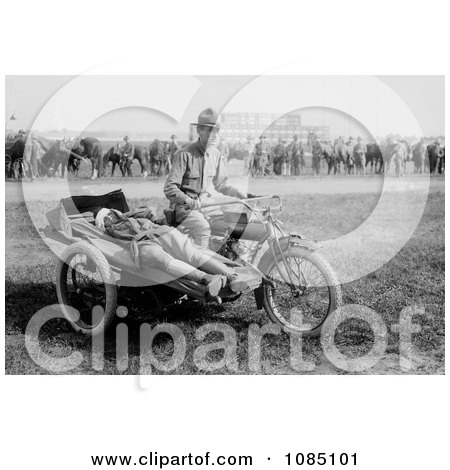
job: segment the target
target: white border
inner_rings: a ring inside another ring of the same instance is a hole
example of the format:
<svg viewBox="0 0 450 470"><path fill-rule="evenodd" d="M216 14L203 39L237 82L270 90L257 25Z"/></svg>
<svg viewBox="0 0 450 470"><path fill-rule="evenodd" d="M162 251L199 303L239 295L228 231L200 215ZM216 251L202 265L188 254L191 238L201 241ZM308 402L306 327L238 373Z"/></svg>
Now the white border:
<svg viewBox="0 0 450 470"><path fill-rule="evenodd" d="M448 377L170 377L156 379L154 389L137 391L135 378L115 377L2 377L2 424L7 432L2 458L5 468L88 468L88 453L144 453L150 450L173 453L193 452L250 453L273 456L271 462L262 461L256 468L282 468L279 458L289 450L336 451L357 451L363 469L443 468L445 463L449 386ZM221 74L225 73L258 74L291 61L300 61L308 74L442 74L448 72L447 18L444 1L408 2L377 1L255 2L148 2L130 1L125 3L81 0L73 3L44 0L39 2L19 2L3 7L2 74L78 74L102 64L136 58L138 66L128 68L127 73ZM88 403L97 404L93 413L79 412L80 397L85 408ZM1 358L4 359L4 335L1 331Z"/></svg>

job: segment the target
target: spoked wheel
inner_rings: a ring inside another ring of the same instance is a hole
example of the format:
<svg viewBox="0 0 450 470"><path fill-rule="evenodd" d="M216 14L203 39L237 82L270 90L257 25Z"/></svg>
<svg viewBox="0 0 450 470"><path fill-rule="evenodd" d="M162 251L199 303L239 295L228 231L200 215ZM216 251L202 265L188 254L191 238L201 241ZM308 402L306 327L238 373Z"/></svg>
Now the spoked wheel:
<svg viewBox="0 0 450 470"><path fill-rule="evenodd" d="M83 241L69 246L62 254L57 273L57 293L64 315L75 329L89 335L95 335L105 330L114 319L117 301L117 289L114 283L114 278L108 262L102 253L96 248Z"/></svg>
<svg viewBox="0 0 450 470"><path fill-rule="evenodd" d="M266 256L262 259L259 267L273 283L274 287L268 285L264 286L264 296L263 305L271 320L281 326L284 331L302 333L303 336L318 336L328 315L341 306L342 300L341 289L336 275L332 268L323 256L298 246L291 245L283 252L286 265L281 256L275 261L272 256Z"/></svg>

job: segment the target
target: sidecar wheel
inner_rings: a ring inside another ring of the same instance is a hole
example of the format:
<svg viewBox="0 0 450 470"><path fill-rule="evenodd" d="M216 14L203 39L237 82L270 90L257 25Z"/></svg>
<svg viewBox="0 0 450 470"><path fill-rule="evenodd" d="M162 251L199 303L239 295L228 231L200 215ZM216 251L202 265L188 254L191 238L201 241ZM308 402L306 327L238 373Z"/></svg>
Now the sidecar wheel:
<svg viewBox="0 0 450 470"><path fill-rule="evenodd" d="M262 272L273 281L275 287L264 285L263 307L273 322L280 325L283 330L289 333L301 333L305 337L319 336L326 319L333 311L341 307L342 303L342 294L340 284L334 271L326 259L320 254L295 245L291 245L283 252L288 266L291 266L291 275L294 285L290 285L282 279L287 277L287 271L281 256L276 261L269 252L262 258L259 267ZM301 323L295 318L301 318Z"/></svg>
<svg viewBox="0 0 450 470"><path fill-rule="evenodd" d="M57 294L63 313L74 329L88 335L93 336L105 331L114 319L117 301L117 288L115 284L114 277L108 262L102 253L95 247L85 242L79 242L67 247L63 253L57 267Z"/></svg>

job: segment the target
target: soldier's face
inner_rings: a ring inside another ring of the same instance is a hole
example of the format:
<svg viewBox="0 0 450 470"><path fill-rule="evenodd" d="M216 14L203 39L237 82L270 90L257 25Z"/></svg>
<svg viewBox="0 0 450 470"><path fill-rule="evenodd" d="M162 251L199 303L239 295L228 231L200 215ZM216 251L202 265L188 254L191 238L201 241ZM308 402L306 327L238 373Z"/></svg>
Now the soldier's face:
<svg viewBox="0 0 450 470"><path fill-rule="evenodd" d="M219 139L219 129L214 127L203 126L198 128L198 133L201 145L205 148L212 146L217 146Z"/></svg>

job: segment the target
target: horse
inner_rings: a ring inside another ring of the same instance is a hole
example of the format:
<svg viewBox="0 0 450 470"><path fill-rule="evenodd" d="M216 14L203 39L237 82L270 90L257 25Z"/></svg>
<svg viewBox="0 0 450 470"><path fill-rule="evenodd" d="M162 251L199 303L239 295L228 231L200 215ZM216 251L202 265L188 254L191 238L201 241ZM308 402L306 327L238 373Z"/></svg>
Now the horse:
<svg viewBox="0 0 450 470"><path fill-rule="evenodd" d="M303 146L300 142L294 141L289 144L287 148L286 171L283 170L283 174L289 175L289 174L297 176L304 172L306 166L304 156L304 151Z"/></svg>
<svg viewBox="0 0 450 470"><path fill-rule="evenodd" d="M133 161L136 160L140 163L141 173L145 179L148 175L149 152L145 146L141 145L135 145L134 148L133 159L128 158L125 164L125 169L128 176L132 177L131 166Z"/></svg>
<svg viewBox="0 0 450 470"><path fill-rule="evenodd" d="M323 158L325 160L328 167L328 176L334 168L334 174L338 173L337 172L336 159L333 148L330 144L325 142L323 143L313 135L312 141L312 163L313 175L320 175L320 165Z"/></svg>
<svg viewBox="0 0 450 470"><path fill-rule="evenodd" d="M241 143L237 143L235 144L230 146L229 148L228 161L235 159L242 161L243 161L246 155L246 152L244 147Z"/></svg>
<svg viewBox="0 0 450 470"><path fill-rule="evenodd" d="M440 173L442 173L443 167L443 159L445 158L445 154L443 148L439 144L435 143L427 146L428 159L429 163L430 174L436 173L436 169Z"/></svg>
<svg viewBox="0 0 450 470"><path fill-rule="evenodd" d="M25 140L24 136L20 136L14 140L9 151L10 161L9 170L10 176L12 176L16 179L22 178L23 174L23 158L25 147Z"/></svg>
<svg viewBox="0 0 450 470"><path fill-rule="evenodd" d="M389 140L386 144L385 149L383 153L384 165L384 172L386 176L389 173L391 161L394 159L396 176L403 176L406 168L406 162L412 160L412 154L411 147L407 141L402 139L395 141Z"/></svg>
<svg viewBox="0 0 450 470"><path fill-rule="evenodd" d="M342 139L335 141L334 153L335 155L335 163L337 170L338 173L342 172L341 171L341 164L343 164L345 169L347 163L347 159L350 154L349 148L348 147L344 142Z"/></svg>
<svg viewBox="0 0 450 470"><path fill-rule="evenodd" d="M25 178L29 176L32 180L39 176L39 166L41 162L43 156L46 152L46 149L38 139L30 135L26 141L23 156L24 174Z"/></svg>
<svg viewBox="0 0 450 470"><path fill-rule="evenodd" d="M389 138L388 139L382 146L381 149L383 161L383 172L386 176L388 175L390 170L391 160L392 160L395 147L396 143Z"/></svg>
<svg viewBox="0 0 450 470"><path fill-rule="evenodd" d="M103 167L105 171L110 162L112 162L112 167L111 176L114 176L116 166L119 166L123 176L125 176L125 169L122 161L121 163L122 153L119 144L116 144L108 150L105 154L103 158Z"/></svg>
<svg viewBox="0 0 450 470"><path fill-rule="evenodd" d="M72 154L71 150L67 149L65 142L62 140L58 140L52 144L41 158L41 167L43 170L44 174L51 177L56 175L58 171L61 165L61 176L64 177L66 168L68 165L69 158Z"/></svg>
<svg viewBox="0 0 450 470"><path fill-rule="evenodd" d="M150 172L152 176L161 176L168 173L170 165L166 149L163 143L159 140L155 139L149 148Z"/></svg>
<svg viewBox="0 0 450 470"><path fill-rule="evenodd" d="M383 157L380 148L377 143L368 143L366 146L367 150L366 157L366 169L370 163L370 168L372 173L375 171L376 174L380 174L382 170L383 166Z"/></svg>
<svg viewBox="0 0 450 470"><path fill-rule="evenodd" d="M134 148L132 158L124 158L123 151L119 144L117 144L110 148L105 154L103 158L103 169L105 170L110 162L112 162L112 169L111 176L114 176L115 169L118 164L123 177L127 176L132 177L131 167L134 160L138 160L141 168L141 172L145 178L148 173L147 166L148 168L148 151L143 145L134 145Z"/></svg>
<svg viewBox="0 0 450 470"><path fill-rule="evenodd" d="M361 149L355 150L356 146L355 147L353 151L353 155L355 166L355 170L357 175L362 174L360 175L365 175L366 166L365 155L365 154Z"/></svg>
<svg viewBox="0 0 450 470"><path fill-rule="evenodd" d="M285 174L287 172L286 168L289 160L288 153L284 145L280 142L274 147L272 151L273 157L273 170L276 175L282 175L284 170Z"/></svg>
<svg viewBox="0 0 450 470"><path fill-rule="evenodd" d="M393 144L393 151L391 157L393 159L395 166L395 173L397 177L401 177L404 175L405 165L408 158L408 150L410 149L409 144L406 146L404 141L399 141Z"/></svg>
<svg viewBox="0 0 450 470"><path fill-rule="evenodd" d="M263 177L264 176L267 168L268 160L269 162L268 156L265 152L260 154L256 154L254 157L253 166L253 173L255 177L259 176Z"/></svg>
<svg viewBox="0 0 450 470"><path fill-rule="evenodd" d="M315 140L312 144L312 165L313 175L317 175L317 177L320 173L320 165L323 154L323 149L322 145L319 140Z"/></svg>
<svg viewBox="0 0 450 470"><path fill-rule="evenodd" d="M91 179L101 178L104 169L103 166L103 151L101 143L99 140L93 137L85 137L78 140L74 143L70 152L72 157L80 160L88 157L91 162L92 168Z"/></svg>
<svg viewBox="0 0 450 470"><path fill-rule="evenodd" d="M445 146L442 146L441 148L442 152L442 156L440 158L438 166L438 173L441 174L445 172Z"/></svg>
<svg viewBox="0 0 450 470"><path fill-rule="evenodd" d="M328 168L328 173L326 174L330 175L333 170L335 175L336 174L338 170L337 163L337 159L333 148L329 143L320 144L322 145L322 152L323 150L322 158L326 161Z"/></svg>
<svg viewBox="0 0 450 470"><path fill-rule="evenodd" d="M414 173L421 174L425 172L425 165L427 154L427 145L423 139L417 143L413 148L412 152L412 156L414 164Z"/></svg>

